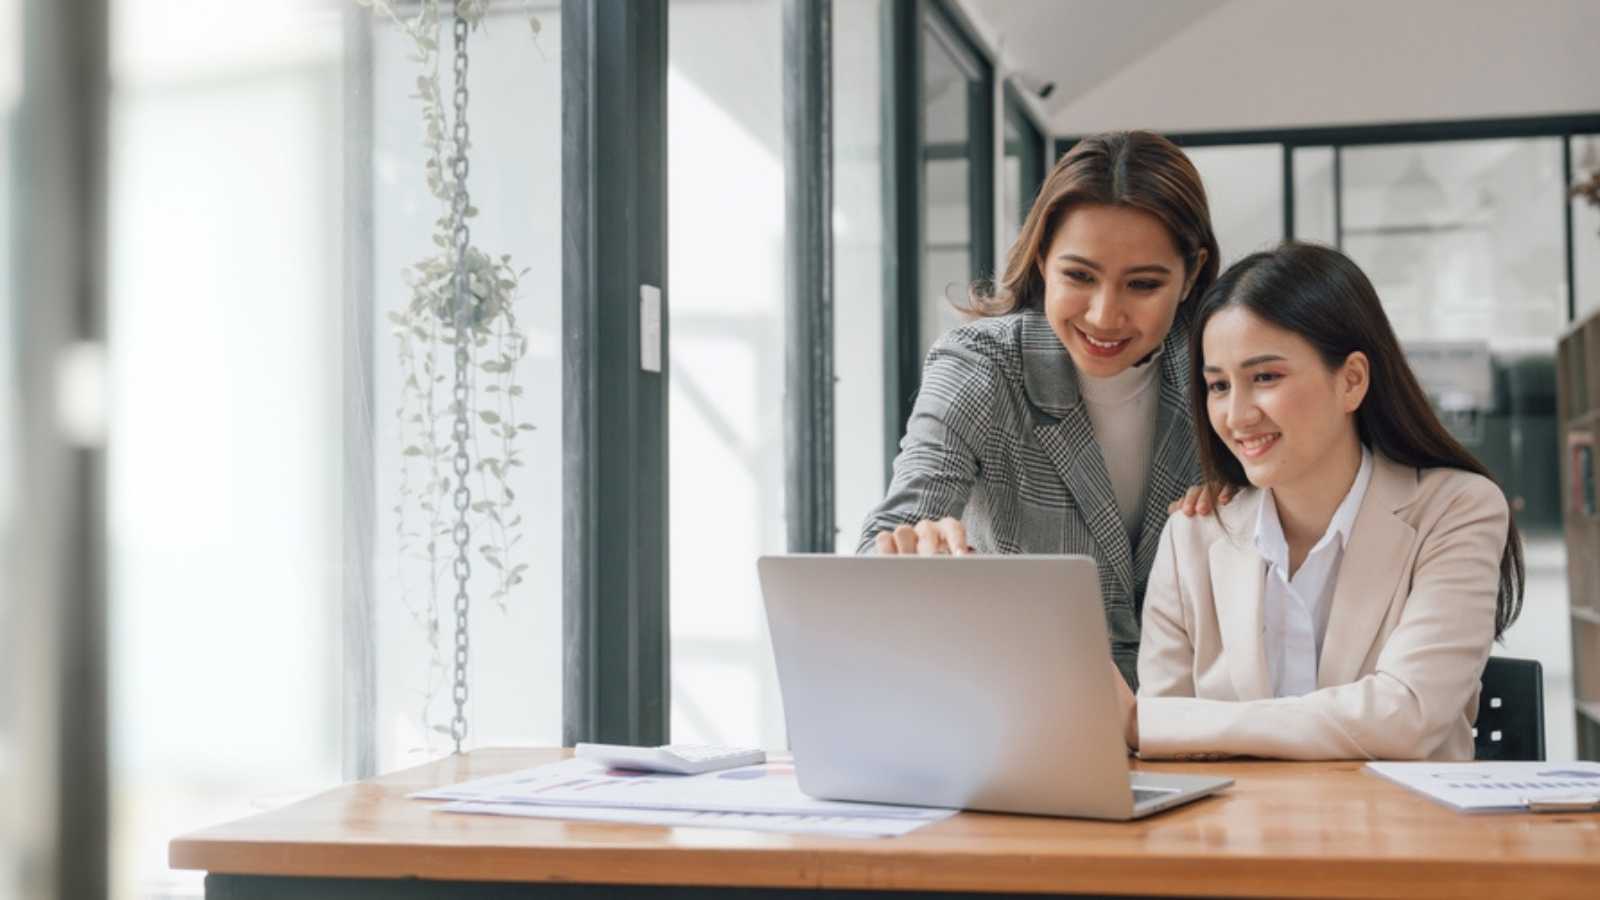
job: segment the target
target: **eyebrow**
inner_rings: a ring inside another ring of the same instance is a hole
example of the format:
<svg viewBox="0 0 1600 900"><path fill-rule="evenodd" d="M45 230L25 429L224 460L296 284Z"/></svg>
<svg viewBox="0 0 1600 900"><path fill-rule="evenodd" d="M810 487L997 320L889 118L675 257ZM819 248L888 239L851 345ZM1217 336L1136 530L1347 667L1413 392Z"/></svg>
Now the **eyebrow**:
<svg viewBox="0 0 1600 900"><path fill-rule="evenodd" d="M1151 263L1143 265L1136 266L1126 270L1125 274L1148 272L1164 274L1171 274L1171 269L1163 265ZM1058 261L1070 261L1077 262L1098 272L1104 270L1101 265L1087 258L1068 253L1057 257Z"/></svg>
<svg viewBox="0 0 1600 900"><path fill-rule="evenodd" d="M1286 358L1275 354L1264 354L1249 358L1240 363L1239 368L1249 368L1270 362L1285 361ZM1214 373L1219 373L1223 371L1219 366L1207 365L1203 367L1203 372Z"/></svg>

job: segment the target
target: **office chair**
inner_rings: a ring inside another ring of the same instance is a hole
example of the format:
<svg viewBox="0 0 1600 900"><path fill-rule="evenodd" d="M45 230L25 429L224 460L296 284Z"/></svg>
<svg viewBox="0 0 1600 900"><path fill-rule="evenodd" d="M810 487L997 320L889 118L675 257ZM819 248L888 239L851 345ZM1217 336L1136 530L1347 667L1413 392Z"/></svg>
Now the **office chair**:
<svg viewBox="0 0 1600 900"><path fill-rule="evenodd" d="M1544 761L1546 757L1542 685L1542 666L1538 661L1490 656L1483 673L1479 707L1474 729L1475 759L1487 761Z"/></svg>

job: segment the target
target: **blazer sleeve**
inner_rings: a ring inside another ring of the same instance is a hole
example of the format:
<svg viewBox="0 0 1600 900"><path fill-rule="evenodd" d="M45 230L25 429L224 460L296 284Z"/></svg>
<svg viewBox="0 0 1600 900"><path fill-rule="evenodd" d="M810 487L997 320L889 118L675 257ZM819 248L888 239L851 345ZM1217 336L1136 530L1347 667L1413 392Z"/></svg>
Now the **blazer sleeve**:
<svg viewBox="0 0 1600 900"><path fill-rule="evenodd" d="M1498 593L1498 570L1510 519L1504 495L1487 479L1474 478L1445 501L1448 505L1423 542L1414 565L1410 592L1399 620L1381 650L1373 673L1347 684L1323 688L1303 696L1238 702L1170 697L1139 698L1140 756L1154 758L1197 754L1302 759L1427 759L1446 739L1478 685L1492 643Z"/></svg>
<svg viewBox="0 0 1600 900"><path fill-rule="evenodd" d="M1148 697L1193 697L1195 693L1194 676L1194 650L1176 565L1175 528L1187 527L1178 514L1170 517L1162 532L1147 585L1142 618L1138 663L1139 691L1141 702Z"/></svg>
<svg viewBox="0 0 1600 900"><path fill-rule="evenodd" d="M858 543L857 553L874 552L876 533L927 519L962 516L980 469L981 453L1002 382L996 363L979 345L964 341L959 331L948 333L935 344L925 362L921 384L893 469L893 476L886 497L866 516Z"/></svg>

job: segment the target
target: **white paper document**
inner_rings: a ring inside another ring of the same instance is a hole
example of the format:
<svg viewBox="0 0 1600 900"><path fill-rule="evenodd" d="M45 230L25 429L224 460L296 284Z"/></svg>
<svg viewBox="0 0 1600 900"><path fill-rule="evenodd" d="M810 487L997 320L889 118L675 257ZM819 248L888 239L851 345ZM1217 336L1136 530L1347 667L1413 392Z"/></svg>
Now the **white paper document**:
<svg viewBox="0 0 1600 900"><path fill-rule="evenodd" d="M930 823L930 819L847 816L809 816L753 813L701 812L691 811L552 806L525 804L454 802L439 807L441 812L620 823L677 827L704 827L865 838L900 836ZM945 810L942 817L953 815L954 810Z"/></svg>
<svg viewBox="0 0 1600 900"><path fill-rule="evenodd" d="M817 800L800 791L792 762L780 761L696 775L676 775L612 769L592 761L575 758L522 771L413 794L415 798L424 799L643 809L817 815L852 815L930 820L947 811L933 808Z"/></svg>
<svg viewBox="0 0 1600 900"><path fill-rule="evenodd" d="M1585 799L1600 805L1600 762L1495 762L1455 763L1400 763L1376 762L1365 765L1366 770L1459 810L1471 812L1522 811L1548 803L1571 802L1580 805Z"/></svg>
<svg viewBox="0 0 1600 900"><path fill-rule="evenodd" d="M666 825L683 825L860 836L894 836L953 815L958 810L817 800L800 791L792 762L785 760L697 775L673 775L612 769L592 760L574 759L412 794L415 799L454 801L444 811Z"/></svg>

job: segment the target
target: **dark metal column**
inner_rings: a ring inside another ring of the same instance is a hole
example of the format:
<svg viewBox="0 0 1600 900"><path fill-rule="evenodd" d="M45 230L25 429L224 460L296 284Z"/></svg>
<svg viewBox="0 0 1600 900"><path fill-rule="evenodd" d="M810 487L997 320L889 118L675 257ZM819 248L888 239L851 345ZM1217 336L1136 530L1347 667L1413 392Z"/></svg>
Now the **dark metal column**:
<svg viewBox="0 0 1600 900"><path fill-rule="evenodd" d="M667 328L666 297L666 131L667 3L662 0L562 0L563 258L563 423L564 744L584 741L659 745L668 740Z"/></svg>
<svg viewBox="0 0 1600 900"><path fill-rule="evenodd" d="M1570 323L1576 320L1577 302L1575 286L1574 221L1573 208L1576 198L1569 192L1570 188L1577 180L1572 157L1572 145L1575 135L1569 134L1562 137L1562 160L1563 186L1564 270L1566 289L1566 321Z"/></svg>
<svg viewBox="0 0 1600 900"><path fill-rule="evenodd" d="M920 0L884 0L884 104L884 290L885 390L885 479L892 477L892 463L912 409L920 380L921 362L919 321L923 232L922 179L922 5Z"/></svg>
<svg viewBox="0 0 1600 900"><path fill-rule="evenodd" d="M1295 221L1296 212L1295 203L1295 182L1293 157L1294 145L1284 144L1281 149L1282 158L1283 222L1283 240L1293 240L1296 234Z"/></svg>
<svg viewBox="0 0 1600 900"><path fill-rule="evenodd" d="M832 200L831 0L785 0L783 29L786 197L786 340L785 453L788 547L791 552L833 552L835 543L834 489L834 412Z"/></svg>
<svg viewBox="0 0 1600 900"><path fill-rule="evenodd" d="M15 133L18 169L14 213L18 378L20 388L21 490L17 507L27 515L27 527L20 529L19 566L27 628L36 641L20 649L27 675L38 680L20 687L34 709L25 712L21 767L36 777L19 802L39 824L39 833L25 837L25 895L97 899L108 895L108 810L104 391L108 85L110 84L107 0L60 3L33 0L24 4L23 95ZM62 408L81 407L78 417L62 417Z"/></svg>

